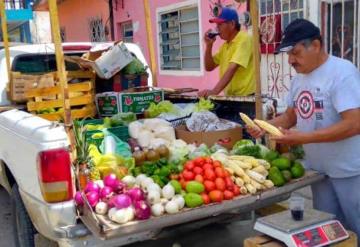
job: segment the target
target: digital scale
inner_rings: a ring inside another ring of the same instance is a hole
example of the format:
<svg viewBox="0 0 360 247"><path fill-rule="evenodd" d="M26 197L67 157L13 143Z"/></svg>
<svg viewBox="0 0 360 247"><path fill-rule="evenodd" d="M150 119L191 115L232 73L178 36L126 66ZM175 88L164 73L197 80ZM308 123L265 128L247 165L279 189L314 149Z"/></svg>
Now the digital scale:
<svg viewBox="0 0 360 247"><path fill-rule="evenodd" d="M345 239L349 237L349 235L340 222L334 219L334 215L312 209L305 209L303 220L299 221L294 221L289 210L257 219L254 229L265 234L283 242L290 247L318 247L328 245Z"/></svg>

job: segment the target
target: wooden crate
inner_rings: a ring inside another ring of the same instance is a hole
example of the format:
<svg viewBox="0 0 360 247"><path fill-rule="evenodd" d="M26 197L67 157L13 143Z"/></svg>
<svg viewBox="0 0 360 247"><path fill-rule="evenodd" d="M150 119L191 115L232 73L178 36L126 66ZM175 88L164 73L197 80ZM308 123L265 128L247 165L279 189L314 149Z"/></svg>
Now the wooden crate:
<svg viewBox="0 0 360 247"><path fill-rule="evenodd" d="M11 77L10 84L10 91L9 96L10 94L10 99L12 102L21 103L25 103L27 100L25 93L29 90L32 89L40 88L53 87L55 84L54 77L54 73L50 73L38 75L23 74L19 72L11 72L10 79Z"/></svg>
<svg viewBox="0 0 360 247"><path fill-rule="evenodd" d="M81 82L71 83L68 84L70 101L71 113L73 119L90 117L94 117L96 113L94 88L95 80L95 73L88 71L69 71L67 74L67 81L81 80ZM36 88L27 90L26 95L28 100L27 105L27 109L32 113L52 121L57 121L62 120L64 116L63 107L63 98L60 86L58 82L55 86L44 88ZM58 109L56 112L46 113L40 113L43 111L50 108ZM55 81L59 80L54 73ZM53 97L50 100L49 97Z"/></svg>

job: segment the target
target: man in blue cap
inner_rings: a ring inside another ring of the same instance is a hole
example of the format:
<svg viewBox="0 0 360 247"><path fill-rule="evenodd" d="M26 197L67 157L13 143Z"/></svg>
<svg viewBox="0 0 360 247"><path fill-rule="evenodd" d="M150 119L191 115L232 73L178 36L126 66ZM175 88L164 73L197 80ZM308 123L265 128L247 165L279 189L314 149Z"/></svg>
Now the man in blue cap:
<svg viewBox="0 0 360 247"><path fill-rule="evenodd" d="M215 23L221 39L226 40L219 50L213 57L212 48L216 38L209 36L210 30L205 33L204 39L206 46L205 56L204 61L206 70L211 71L220 66L220 79L213 89L204 90L199 92L199 96L206 97L212 95L216 95L224 91L226 96L245 96L255 93L255 73L253 61L253 42L251 37L247 33L240 30L239 18L236 10L232 8L224 7L219 9L218 16L208 21L211 23Z"/></svg>
<svg viewBox="0 0 360 247"><path fill-rule="evenodd" d="M305 152L305 159L307 167L326 174L328 178L312 185L314 208L334 214L349 229L360 235L360 170L360 72L354 65L347 60L332 56L327 54L324 48L319 28L312 23L304 19L297 19L288 25L284 32L281 43L276 52L286 52L288 56L288 61L298 73L292 80L287 102L288 107L285 113L269 122L282 130L284 134L282 137L273 137L277 142L291 145L303 144ZM256 138L260 137L264 132L247 127L248 132ZM289 129L295 126L297 130Z"/></svg>

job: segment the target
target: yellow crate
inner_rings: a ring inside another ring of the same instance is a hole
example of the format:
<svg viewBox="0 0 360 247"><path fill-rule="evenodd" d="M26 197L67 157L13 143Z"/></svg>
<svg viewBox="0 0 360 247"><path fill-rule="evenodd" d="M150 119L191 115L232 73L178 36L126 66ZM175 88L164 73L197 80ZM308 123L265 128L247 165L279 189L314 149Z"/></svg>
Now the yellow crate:
<svg viewBox="0 0 360 247"><path fill-rule="evenodd" d="M95 78L95 73L88 71L76 71L67 73L67 80L70 81L81 79L81 82L69 83L68 86L69 99L71 110L71 114L73 119L90 117L94 117L96 113L94 88ZM55 86L43 88L33 88L26 91L25 95L28 100L27 105L27 109L34 114L38 115L49 120L56 121L62 120L64 118L63 105L63 97L60 84L55 85ZM57 107L58 111L49 113L40 113L49 108L53 109ZM55 81L57 81L56 75L54 73Z"/></svg>

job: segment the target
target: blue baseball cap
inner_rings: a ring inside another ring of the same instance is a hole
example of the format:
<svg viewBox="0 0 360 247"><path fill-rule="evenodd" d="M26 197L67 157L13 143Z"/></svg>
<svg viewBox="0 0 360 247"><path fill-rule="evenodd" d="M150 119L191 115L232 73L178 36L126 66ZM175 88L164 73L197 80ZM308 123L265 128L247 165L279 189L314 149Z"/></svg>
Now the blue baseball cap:
<svg viewBox="0 0 360 247"><path fill-rule="evenodd" d="M283 33L281 42L279 46L274 53L277 54L281 52L287 52L291 50L297 43L307 39L315 38L316 37L320 37L320 29L317 27L311 22L305 19L303 19L299 18L291 22L285 29Z"/></svg>
<svg viewBox="0 0 360 247"><path fill-rule="evenodd" d="M218 23L216 24L223 23L228 21L232 21L239 22L239 18L236 10L232 8L224 7L218 9L219 12L217 16L218 17L213 18L208 21L211 23Z"/></svg>

